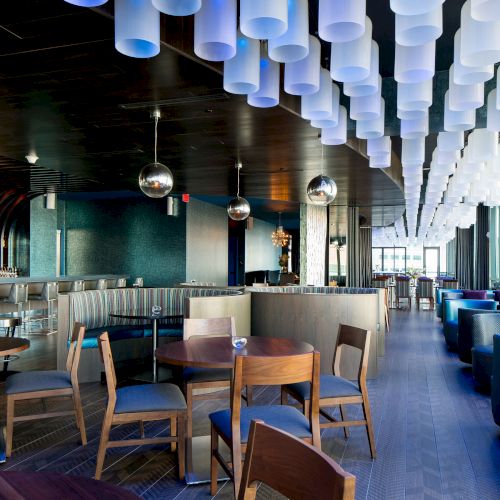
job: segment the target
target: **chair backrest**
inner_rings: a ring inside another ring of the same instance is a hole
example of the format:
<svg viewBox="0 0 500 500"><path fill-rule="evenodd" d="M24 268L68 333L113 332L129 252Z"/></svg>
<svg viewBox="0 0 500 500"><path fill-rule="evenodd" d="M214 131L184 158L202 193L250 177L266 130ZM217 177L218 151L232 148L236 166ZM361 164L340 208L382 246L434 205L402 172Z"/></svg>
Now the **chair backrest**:
<svg viewBox="0 0 500 500"><path fill-rule="evenodd" d="M473 315L472 320L472 340L473 346L482 345L493 345L493 335L500 332L500 313L497 314L481 314Z"/></svg>
<svg viewBox="0 0 500 500"><path fill-rule="evenodd" d="M81 351L84 337L85 333L85 327L82 323L75 322L72 333L67 357L66 366L66 370L71 373L71 379L73 383L77 381L78 368L79 364Z"/></svg>
<svg viewBox="0 0 500 500"><path fill-rule="evenodd" d="M85 289L85 284L84 280L76 280L72 282L71 285L70 291L73 292L77 292L86 290Z"/></svg>
<svg viewBox="0 0 500 500"><path fill-rule="evenodd" d="M364 387L366 383L366 374L368 365L369 351L371 336L371 331L343 324L339 324L339 328L337 338L334 354L332 366L333 373L337 376L342 376L341 370L342 360L342 354L344 346L349 346L360 350L358 373L358 381L359 385Z"/></svg>
<svg viewBox="0 0 500 500"><path fill-rule="evenodd" d="M136 277L134 282L133 285L135 287L143 287L144 285L143 277Z"/></svg>
<svg viewBox="0 0 500 500"><path fill-rule="evenodd" d="M419 280L421 279L417 280L417 287L416 292L418 297L423 298L433 298L434 294L434 284L432 280Z"/></svg>
<svg viewBox="0 0 500 500"><path fill-rule="evenodd" d="M455 279L453 280L448 279L447 281L446 279L442 281L442 288L449 289L456 289L458 286L458 280Z"/></svg>
<svg viewBox="0 0 500 500"><path fill-rule="evenodd" d="M460 360L470 364L471 360L471 349L473 346L472 334L473 335L472 323L474 315L483 314L500 314L500 311L494 310L473 309L458 308L458 343L457 350ZM500 332L500 327L498 331Z"/></svg>
<svg viewBox="0 0 500 500"><path fill-rule="evenodd" d="M395 289L397 298L398 297L409 297L410 293L410 281L405 279L399 279L397 276L396 281L396 285Z"/></svg>
<svg viewBox="0 0 500 500"><path fill-rule="evenodd" d="M444 312L443 316L444 322L454 321L458 321L458 309L463 308L468 309L473 308L487 310L496 310L496 308L498 303L492 300L486 299L487 300L477 299L444 299Z"/></svg>
<svg viewBox="0 0 500 500"><path fill-rule="evenodd" d="M58 288L58 282L45 282L43 285L42 289L41 294L43 300L48 301L57 300Z"/></svg>
<svg viewBox="0 0 500 500"><path fill-rule="evenodd" d="M320 443L319 424L319 378L320 356L319 352L315 351L309 353L286 356L249 356L239 355L235 356L234 371L234 378L231 393L231 420L233 441L240 433L241 393L244 386L265 385L284 385L301 382L310 382L311 386L309 415L308 416L311 423L311 430L314 443Z"/></svg>
<svg viewBox="0 0 500 500"><path fill-rule="evenodd" d="M500 426L500 334L494 334L493 339L493 346L494 344L493 353L492 379L491 386L491 397L492 411L495 423Z"/></svg>
<svg viewBox="0 0 500 500"><path fill-rule="evenodd" d="M99 350L102 362L103 362L105 369L106 380L108 392L108 408L114 408L116 401L116 389L117 381L109 338L108 332L103 332L99 337Z"/></svg>
<svg viewBox="0 0 500 500"><path fill-rule="evenodd" d="M26 303L28 299L28 285L23 283L18 283L16 284L12 284L9 292L9 296L7 302L14 304Z"/></svg>
<svg viewBox="0 0 500 500"><path fill-rule="evenodd" d="M355 476L346 472L331 458L317 448L287 433L268 425L263 422L254 420L251 424L250 431L238 500L249 500L255 498L256 482L262 482L278 492L293 500L298 499L333 500L355 500Z"/></svg>
<svg viewBox="0 0 500 500"><path fill-rule="evenodd" d="M126 278L119 278L116 280L116 284L115 287L118 288L126 288L126 283L127 285Z"/></svg>
<svg viewBox="0 0 500 500"><path fill-rule="evenodd" d="M183 339L187 340L193 337L199 337L203 336L205 337L232 336L236 335L235 321L234 317L226 317L222 318L206 318L202 319L196 318L185 318L183 324Z"/></svg>
<svg viewBox="0 0 500 500"><path fill-rule="evenodd" d="M102 278L97 280L96 287L97 290L104 290L108 288L107 283L107 279L102 279Z"/></svg>

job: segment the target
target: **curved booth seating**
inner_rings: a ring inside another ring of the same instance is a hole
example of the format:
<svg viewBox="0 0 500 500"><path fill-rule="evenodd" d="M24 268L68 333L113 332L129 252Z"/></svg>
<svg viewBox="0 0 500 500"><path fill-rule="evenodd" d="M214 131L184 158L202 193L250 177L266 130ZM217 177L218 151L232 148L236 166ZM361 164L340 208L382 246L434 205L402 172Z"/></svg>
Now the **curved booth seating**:
<svg viewBox="0 0 500 500"><path fill-rule="evenodd" d="M469 309L459 308L458 313L458 329L457 350L459 358L462 362L470 364L472 363L472 355L471 350L473 345L472 336L472 319L474 315L481 314L496 314L500 312L495 310Z"/></svg>
<svg viewBox="0 0 500 500"><path fill-rule="evenodd" d="M493 341L493 365L492 369L491 390L491 400L493 417L496 424L500 426L500 334L494 334Z"/></svg>
<svg viewBox="0 0 500 500"><path fill-rule="evenodd" d="M442 309L444 297L443 294L446 293L454 293L461 294L463 290L457 289L451 289L437 288L436 291L436 308L435 306L437 318L438 317L442 319L443 317L443 307ZM461 296L459 297L454 297L457 298L461 298Z"/></svg>
<svg viewBox="0 0 500 500"><path fill-rule="evenodd" d="M444 307L443 330L446 342L450 350L456 350L458 342L458 308L471 309L496 310L498 303L492 300L459 299L446 299L444 302Z"/></svg>
<svg viewBox="0 0 500 500"><path fill-rule="evenodd" d="M152 333L151 324L148 320L111 317L110 314L115 312L150 311L153 305L160 306L162 313L169 315L182 315L186 317L205 318L224 316L235 316L237 335L245 336L250 334L250 295L233 290L197 287L193 288L118 288L77 292L59 296L58 313L59 334L58 339L58 367L66 357L68 346L69 325L75 323L75 318L87 328L82 348L79 378L83 382L100 380L102 368L98 351L98 337L102 332L107 331L112 342L114 360L117 364L124 361L144 359L152 354ZM160 320L158 331L161 344L168 337L182 338L182 325L166 324Z"/></svg>
<svg viewBox="0 0 500 500"><path fill-rule="evenodd" d="M443 319L444 313L444 300L449 299L464 299L487 300L493 300L500 301L494 290L476 290L454 289L438 289L436 292L436 304L442 304L436 308L436 314Z"/></svg>
<svg viewBox="0 0 500 500"><path fill-rule="evenodd" d="M493 336L500 331L500 314L482 314L478 315L474 315L472 319L472 338L473 342L472 355L472 371L474 382L477 387L488 389L490 387L491 381L493 358Z"/></svg>

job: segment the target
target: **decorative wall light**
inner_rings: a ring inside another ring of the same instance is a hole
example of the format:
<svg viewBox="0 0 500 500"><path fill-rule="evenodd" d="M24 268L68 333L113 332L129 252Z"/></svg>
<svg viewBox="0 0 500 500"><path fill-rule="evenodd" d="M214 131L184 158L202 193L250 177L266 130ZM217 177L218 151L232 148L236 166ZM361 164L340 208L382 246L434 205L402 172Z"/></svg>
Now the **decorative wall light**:
<svg viewBox="0 0 500 500"><path fill-rule="evenodd" d="M152 57L158 54L160 50L160 12L153 6L151 2L139 2L136 0L115 0L115 46L116 50L125 55L137 58L147 58Z"/></svg>
<svg viewBox="0 0 500 500"><path fill-rule="evenodd" d="M278 225L276 230L272 232L271 237L273 245L279 247L287 247L289 239L289 234L285 232L281 223L281 212L279 212L278 217Z"/></svg>
<svg viewBox="0 0 500 500"><path fill-rule="evenodd" d="M139 186L142 192L147 196L153 198L160 198L164 197L172 190L173 184L173 177L172 173L168 167L162 164L157 162L157 129L158 121L161 116L160 110L156 110L151 114L155 122L154 145L154 162L146 165L142 169L139 176Z"/></svg>
<svg viewBox="0 0 500 500"><path fill-rule="evenodd" d="M240 171L242 167L242 163L238 163L234 166L237 170L237 193L236 197L229 202L227 206L227 210L228 216L232 219L237 221L241 221L247 219L250 214L250 205L248 201L244 198L239 196L240 188Z"/></svg>
<svg viewBox="0 0 500 500"><path fill-rule="evenodd" d="M307 187L307 195L312 204L320 206L326 206L333 202L337 193L337 186L334 180L323 174L324 164L323 145L322 147L321 154L321 165L322 173L311 180Z"/></svg>

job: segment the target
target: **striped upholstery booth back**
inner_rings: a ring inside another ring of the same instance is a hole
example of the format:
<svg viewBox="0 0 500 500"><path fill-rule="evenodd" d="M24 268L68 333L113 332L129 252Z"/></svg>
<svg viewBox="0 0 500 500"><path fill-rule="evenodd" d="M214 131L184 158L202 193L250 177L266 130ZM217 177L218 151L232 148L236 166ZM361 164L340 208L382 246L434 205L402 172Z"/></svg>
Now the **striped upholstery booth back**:
<svg viewBox="0 0 500 500"><path fill-rule="evenodd" d="M377 288L366 288L344 287L313 286L273 286L271 287L246 287L246 291L268 293L283 293L306 294L377 294Z"/></svg>

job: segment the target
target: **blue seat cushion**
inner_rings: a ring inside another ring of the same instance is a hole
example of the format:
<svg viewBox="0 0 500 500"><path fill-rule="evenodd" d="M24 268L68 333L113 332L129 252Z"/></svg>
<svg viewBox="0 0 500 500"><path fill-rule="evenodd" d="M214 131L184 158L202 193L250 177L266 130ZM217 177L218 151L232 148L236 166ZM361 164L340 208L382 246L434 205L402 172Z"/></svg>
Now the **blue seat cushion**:
<svg viewBox="0 0 500 500"><path fill-rule="evenodd" d="M181 340L183 336L183 331L182 327L168 327L160 325L158 329L158 337L179 337ZM149 326L144 329L144 337L152 337L152 330L150 326Z"/></svg>
<svg viewBox="0 0 500 500"><path fill-rule="evenodd" d="M492 359L493 357L493 346L491 345L476 345L472 350L474 353L476 357L487 358Z"/></svg>
<svg viewBox="0 0 500 500"><path fill-rule="evenodd" d="M124 387L120 388L116 391L117 399L115 407L115 413L127 413L157 411L181 410L186 409L186 402L182 393L176 385L165 383L159 384L148 384Z"/></svg>
<svg viewBox="0 0 500 500"><path fill-rule="evenodd" d="M144 338L144 327L140 325L117 325L104 327L87 330L82 344L82 348L98 348L98 338L102 333L107 331L111 342L120 340L136 338Z"/></svg>
<svg viewBox="0 0 500 500"><path fill-rule="evenodd" d="M361 395L361 391L359 389L357 384L341 377L326 374L320 376L320 399L335 397L353 396L357 396ZM304 400L310 400L310 383L306 382L297 383L288 385L289 388L300 396Z"/></svg>
<svg viewBox="0 0 500 500"><path fill-rule="evenodd" d="M51 371L36 371L16 373L8 377L5 384L5 393L9 395L36 391L40 391L70 388L72 387L70 373L65 371L49 370Z"/></svg>
<svg viewBox="0 0 500 500"><path fill-rule="evenodd" d="M183 370L183 380L186 382L206 382L226 380L230 380L232 376L232 369L204 368L188 367Z"/></svg>
<svg viewBox="0 0 500 500"><path fill-rule="evenodd" d="M261 419L267 424L287 432L299 438L305 438L313 436L310 431L309 420L296 408L290 406L280 405L275 405L271 406L253 406L241 408L240 420L241 442L245 444L248 440L250 425L252 419ZM209 415L211 422L222 436L231 439L231 410L227 409L213 413Z"/></svg>

